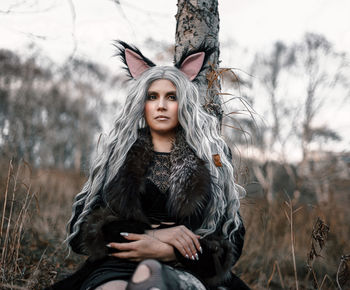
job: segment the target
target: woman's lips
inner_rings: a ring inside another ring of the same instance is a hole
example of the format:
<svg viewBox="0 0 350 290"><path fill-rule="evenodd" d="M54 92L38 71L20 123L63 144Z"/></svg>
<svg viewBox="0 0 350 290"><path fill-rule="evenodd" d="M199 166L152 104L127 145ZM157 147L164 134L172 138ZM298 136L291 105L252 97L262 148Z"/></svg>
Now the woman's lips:
<svg viewBox="0 0 350 290"><path fill-rule="evenodd" d="M159 120L161 121L162 120L168 120L169 118L170 117L162 116L158 116L154 119Z"/></svg>

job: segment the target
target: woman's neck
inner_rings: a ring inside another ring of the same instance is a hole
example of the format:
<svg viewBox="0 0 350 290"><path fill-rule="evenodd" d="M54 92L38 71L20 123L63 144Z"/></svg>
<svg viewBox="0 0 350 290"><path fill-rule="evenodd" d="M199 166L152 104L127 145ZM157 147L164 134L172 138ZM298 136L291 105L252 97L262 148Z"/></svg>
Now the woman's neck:
<svg viewBox="0 0 350 290"><path fill-rule="evenodd" d="M171 132L164 134L160 134L157 132L151 131L152 140L154 151L159 152L170 152L172 148L172 142L175 138L175 132Z"/></svg>

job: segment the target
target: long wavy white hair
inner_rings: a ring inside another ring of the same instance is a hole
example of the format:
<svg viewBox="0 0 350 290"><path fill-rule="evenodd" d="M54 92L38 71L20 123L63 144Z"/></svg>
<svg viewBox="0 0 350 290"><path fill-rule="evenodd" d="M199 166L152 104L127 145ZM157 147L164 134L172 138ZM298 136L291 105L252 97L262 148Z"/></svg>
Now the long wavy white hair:
<svg viewBox="0 0 350 290"><path fill-rule="evenodd" d="M81 223L91 210L92 206L98 197L113 179L124 162L128 152L138 137L138 129L147 126L144 117L144 107L148 89L152 82L158 79L167 79L175 85L178 104L178 120L184 130L187 142L198 157L205 161L212 177L212 202L207 207L204 214L205 218L200 229L196 233L205 236L215 232L217 226L225 215L227 221L222 228L223 235L233 240L233 233L239 226L241 221L237 214L240 204L239 200L245 192L243 188L235 183L234 169L230 159L231 155L228 146L220 135L218 120L206 112L200 104L197 86L193 83L181 72L177 68L168 66L159 66L148 69L138 79L130 81L130 89L124 107L117 117L114 126L109 135L109 140L106 146L93 162L91 168L90 175L81 192L75 197L72 215L67 227L68 233L78 205L84 207L66 240L68 243L78 233ZM219 154L223 167L216 167L213 161L213 154Z"/></svg>

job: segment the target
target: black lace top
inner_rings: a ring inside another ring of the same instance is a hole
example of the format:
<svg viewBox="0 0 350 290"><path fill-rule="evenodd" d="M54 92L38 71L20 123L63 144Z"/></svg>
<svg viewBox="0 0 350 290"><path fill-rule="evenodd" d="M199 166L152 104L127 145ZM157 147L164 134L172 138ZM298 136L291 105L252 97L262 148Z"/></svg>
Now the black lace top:
<svg viewBox="0 0 350 290"><path fill-rule="evenodd" d="M143 210L150 221L153 225L160 225L163 223L173 222L175 221L174 217L170 217L167 210L167 200L169 192L169 183L171 163L170 160L170 153L160 152L154 152L154 156L146 174L147 181L146 184L146 190L145 194L141 197Z"/></svg>
<svg viewBox="0 0 350 290"><path fill-rule="evenodd" d="M170 153L164 152L154 152L154 157L150 166L147 172L146 177L156 185L161 192L165 194L169 186L170 168L171 164L170 159Z"/></svg>

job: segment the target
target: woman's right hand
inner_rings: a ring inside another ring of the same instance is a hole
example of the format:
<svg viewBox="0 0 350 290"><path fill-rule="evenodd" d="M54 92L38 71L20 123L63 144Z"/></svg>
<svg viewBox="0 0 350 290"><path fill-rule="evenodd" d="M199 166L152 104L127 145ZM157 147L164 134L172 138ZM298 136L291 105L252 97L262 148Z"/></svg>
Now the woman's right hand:
<svg viewBox="0 0 350 290"><path fill-rule="evenodd" d="M112 248L119 250L118 252L109 255L117 258L126 259L139 262L146 259L155 259L166 262L175 260L176 258L174 251L174 247L157 239L153 238L146 234L122 233L121 234L124 238L130 242L126 243L119 243L111 242L106 246Z"/></svg>
<svg viewBox="0 0 350 290"><path fill-rule="evenodd" d="M198 259L198 255L197 251L203 252L202 251L199 241L200 236L195 234L184 225L179 225L181 226L176 226L164 229L157 229L146 231L147 234L151 236L156 238L162 242L166 243L174 247L185 257L193 260Z"/></svg>

